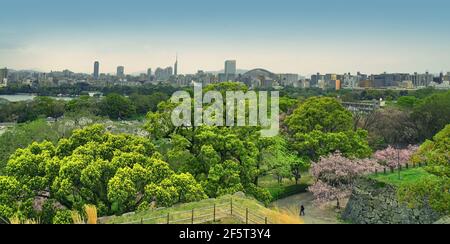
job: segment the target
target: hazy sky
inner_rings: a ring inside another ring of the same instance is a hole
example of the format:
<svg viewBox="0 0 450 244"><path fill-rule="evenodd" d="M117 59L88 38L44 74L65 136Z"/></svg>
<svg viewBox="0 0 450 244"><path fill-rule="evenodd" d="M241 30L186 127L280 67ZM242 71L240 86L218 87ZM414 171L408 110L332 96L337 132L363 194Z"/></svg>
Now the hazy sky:
<svg viewBox="0 0 450 244"><path fill-rule="evenodd" d="M141 72L149 68L164 67L173 65L177 51L179 55L179 68L182 73L193 73L200 69L209 71L223 69L224 59L237 59L239 69L264 68L277 72L287 72L304 74L332 72L340 73L361 71L367 73L428 71L433 72L450 71L450 1L444 0L264 0L101 0L0 0L0 65L15 69L61 70L67 68L77 72L92 72L94 60L101 62L101 72L113 73L118 65L124 65L127 73Z"/></svg>

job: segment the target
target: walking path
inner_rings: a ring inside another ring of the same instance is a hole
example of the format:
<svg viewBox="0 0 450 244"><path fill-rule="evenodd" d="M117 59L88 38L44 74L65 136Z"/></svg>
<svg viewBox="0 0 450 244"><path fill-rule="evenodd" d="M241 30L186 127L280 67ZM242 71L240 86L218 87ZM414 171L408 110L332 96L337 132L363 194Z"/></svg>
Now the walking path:
<svg viewBox="0 0 450 244"><path fill-rule="evenodd" d="M340 222L338 221L337 214L334 209L330 208L326 208L324 209L313 206L313 195L310 193L303 193L295 195L277 201L272 203L272 207L277 208L284 211L300 213L300 204L304 205L306 209L306 216L302 217L306 225L307 224L339 224Z"/></svg>

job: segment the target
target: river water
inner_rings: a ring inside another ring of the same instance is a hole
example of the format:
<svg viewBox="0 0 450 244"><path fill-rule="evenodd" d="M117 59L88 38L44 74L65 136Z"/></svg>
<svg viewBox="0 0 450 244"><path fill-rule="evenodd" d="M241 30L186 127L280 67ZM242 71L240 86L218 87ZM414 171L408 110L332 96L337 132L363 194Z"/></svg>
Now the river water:
<svg viewBox="0 0 450 244"><path fill-rule="evenodd" d="M0 99L5 99L11 102L15 102L32 100L38 96L31 94L17 94L15 95L0 95ZM68 101L74 99L70 97L51 97L53 98L61 100L65 100Z"/></svg>

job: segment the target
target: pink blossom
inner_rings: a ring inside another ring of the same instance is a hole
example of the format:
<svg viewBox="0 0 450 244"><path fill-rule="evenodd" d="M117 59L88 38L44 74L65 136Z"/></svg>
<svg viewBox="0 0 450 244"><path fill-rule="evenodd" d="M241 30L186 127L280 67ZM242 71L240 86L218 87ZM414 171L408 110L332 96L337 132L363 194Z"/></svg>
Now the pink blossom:
<svg viewBox="0 0 450 244"><path fill-rule="evenodd" d="M320 205L332 201L338 201L349 196L353 187L353 183L358 177L378 171L382 170L382 166L378 164L376 160L370 159L354 159L354 160L343 157L340 153L336 153L327 157L322 157L318 162L313 164L310 170L310 172L316 181L308 190L314 194L316 204Z"/></svg>
<svg viewBox="0 0 450 244"><path fill-rule="evenodd" d="M383 164L387 166L387 167L398 168L399 165L404 166L408 163L409 163L414 153L418 150L418 146L408 146L408 148L404 149L396 149L391 146L389 146L389 147L383 150L379 150L374 154L374 158L377 159L380 164Z"/></svg>

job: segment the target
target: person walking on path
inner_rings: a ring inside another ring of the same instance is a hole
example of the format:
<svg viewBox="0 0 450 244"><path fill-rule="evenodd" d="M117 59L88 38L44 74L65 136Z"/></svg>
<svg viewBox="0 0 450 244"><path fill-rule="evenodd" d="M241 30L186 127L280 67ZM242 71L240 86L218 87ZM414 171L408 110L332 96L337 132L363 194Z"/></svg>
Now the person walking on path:
<svg viewBox="0 0 450 244"><path fill-rule="evenodd" d="M300 216L305 216L306 215L305 212L305 208L303 204L301 204L300 211Z"/></svg>

